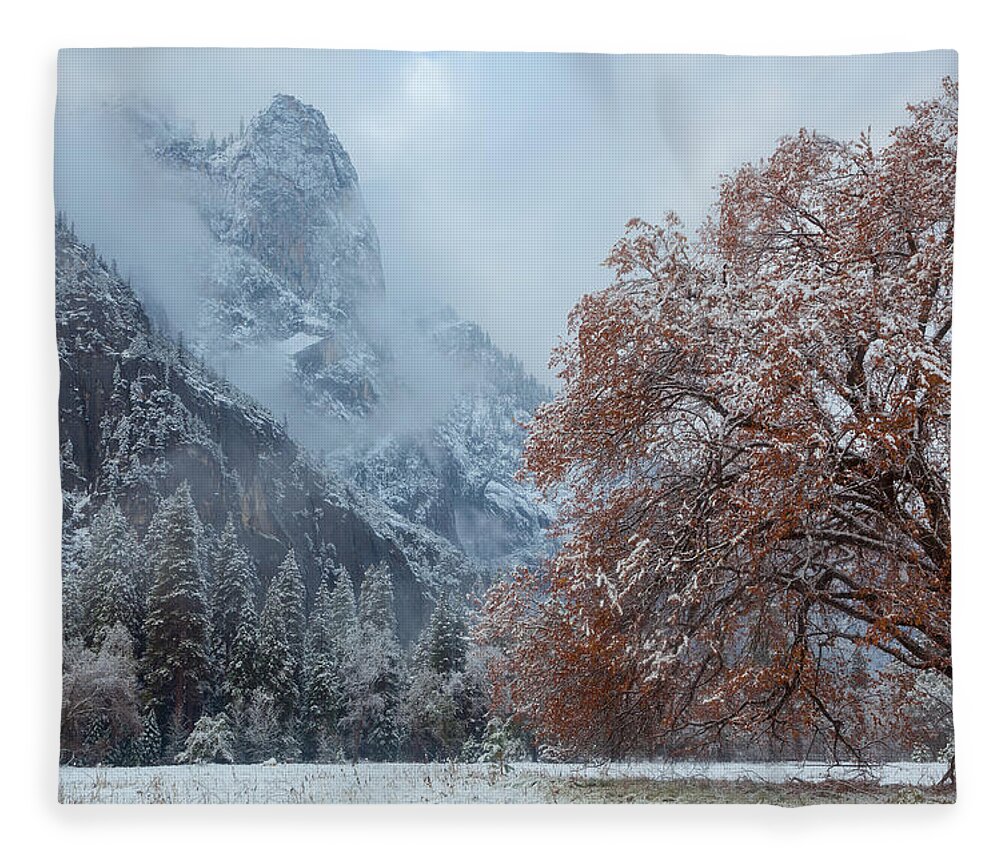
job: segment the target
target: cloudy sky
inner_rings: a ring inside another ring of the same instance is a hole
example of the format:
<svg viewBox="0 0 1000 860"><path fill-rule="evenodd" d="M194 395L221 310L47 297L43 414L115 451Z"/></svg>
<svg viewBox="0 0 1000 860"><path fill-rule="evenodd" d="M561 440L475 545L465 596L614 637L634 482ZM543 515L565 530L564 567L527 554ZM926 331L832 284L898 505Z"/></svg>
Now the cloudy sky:
<svg viewBox="0 0 1000 860"><path fill-rule="evenodd" d="M958 76L956 54L943 52L826 58L487 54L185 49L181 50L64 51L60 56L59 95L61 108L115 95L142 96L192 122L199 133L224 135L265 106L276 92L290 93L321 109L352 157L380 237L389 293L405 297L430 292L486 328L498 344L522 357L528 367L549 381L548 356L577 297L608 282L600 263L630 217L655 218L666 209L676 210L692 229L707 215L719 175L767 154L778 138L804 127L846 139L870 127L877 142L906 119L905 104L934 96L944 75Z"/></svg>

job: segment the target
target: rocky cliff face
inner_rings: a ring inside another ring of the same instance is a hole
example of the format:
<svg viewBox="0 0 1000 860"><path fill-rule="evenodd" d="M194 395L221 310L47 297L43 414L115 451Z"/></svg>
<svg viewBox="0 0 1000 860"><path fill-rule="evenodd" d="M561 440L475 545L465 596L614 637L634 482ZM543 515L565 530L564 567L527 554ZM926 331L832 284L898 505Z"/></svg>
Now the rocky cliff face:
<svg viewBox="0 0 1000 860"><path fill-rule="evenodd" d="M344 148L329 130L321 113L289 96L278 96L264 112L253 118L242 137L210 157L210 171L227 189L227 205L221 209L215 228L223 242L247 250L267 268L285 279L303 301L316 300L319 307L351 307L359 301L382 294L384 284L377 238L357 188L357 174Z"/></svg>
<svg viewBox="0 0 1000 860"><path fill-rule="evenodd" d="M421 430L407 433L397 431L379 437L340 469L361 487L413 520L449 538L471 556L498 566L530 560L542 547L549 513L528 487L512 479L519 467L524 437L523 426L548 392L525 372L518 361L499 352L480 328L445 311L420 318L444 373L465 381L451 393L447 407Z"/></svg>
<svg viewBox="0 0 1000 860"><path fill-rule="evenodd" d="M142 537L159 499L186 480L209 535L217 532L231 513L265 578L290 548L295 549L312 594L325 561L345 565L357 583L368 564L387 562L393 573L402 636L413 637L439 592L469 588L475 572L449 542L329 473L297 445L266 409L223 380L198 359L154 331L133 291L93 249L80 243L62 223L56 233L57 336L61 378L59 406L64 500L64 564L78 565L90 515L104 499L115 498Z"/></svg>
<svg viewBox="0 0 1000 860"><path fill-rule="evenodd" d="M411 311L386 302L377 235L361 199L355 168L320 112L281 94L236 137L219 144L160 130L152 147L159 161L174 170L207 176L209 189L199 204L215 239L200 330L193 335L196 346L222 373L259 399L277 415L288 414L290 433L316 456L333 466L342 478L367 492L409 521L432 530L466 553L496 566L538 554L549 513L529 489L514 481L523 440L522 423L548 394L514 359L497 351L483 331L444 308L426 305Z"/></svg>

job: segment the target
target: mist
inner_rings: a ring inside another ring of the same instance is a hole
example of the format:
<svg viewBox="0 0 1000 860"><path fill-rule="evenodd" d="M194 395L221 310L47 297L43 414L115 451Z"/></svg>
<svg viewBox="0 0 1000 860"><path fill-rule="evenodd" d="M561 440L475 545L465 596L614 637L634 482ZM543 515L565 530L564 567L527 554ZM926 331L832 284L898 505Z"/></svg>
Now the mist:
<svg viewBox="0 0 1000 860"><path fill-rule="evenodd" d="M223 376L268 408L298 442L317 455L343 458L360 454L387 438L424 443L427 431L448 413L460 395L485 381L477 370L448 359L414 320L420 316L439 319L448 312L433 294L374 296L356 310L358 324L369 342L380 345L380 376L387 386L369 412L332 422L327 411L318 411L295 379L295 363L281 339L233 349L215 341L203 323L204 302L214 288L219 245L206 224L205 213L217 191L209 180L160 165L146 147L158 135L189 130L165 102L154 103L145 95L133 92L92 97L61 107L57 115L56 206L69 215L79 236L115 262L122 275L132 282L156 328L182 341Z"/></svg>
<svg viewBox="0 0 1000 860"><path fill-rule="evenodd" d="M92 130L64 123L79 107L120 97L142 98L186 119L200 135L222 137L265 106L276 92L290 93L319 108L350 154L380 238L389 302L439 299L482 326L500 347L517 355L543 382L555 383L547 361L575 301L609 281L600 264L630 217L658 218L667 209L677 211L692 232L709 212L719 176L770 152L778 138L806 127L843 139L870 128L877 144L907 118L905 105L936 95L942 77L957 74L957 56L949 51L826 58L356 52L220 49L66 50L60 54L56 192L59 203L87 237L122 264L177 319L189 319L188 302L197 298L200 231L176 193L162 194L155 175L140 177L103 157ZM110 204L121 193L126 204Z"/></svg>
<svg viewBox="0 0 1000 860"><path fill-rule="evenodd" d="M419 309L394 305L385 297L375 299L360 311L362 326L369 341L380 344L379 378L387 386L367 413L347 415L342 421L330 421L330 412L317 410L294 379L295 365L282 341L271 341L234 350L218 350L205 353L205 359L228 380L267 407L296 441L321 458L350 459L364 453L388 439L419 444L430 457L434 454L427 432L449 413L460 396L487 381L481 370L443 355L429 334L413 322Z"/></svg>
<svg viewBox="0 0 1000 860"><path fill-rule="evenodd" d="M153 322L175 336L197 328L200 302L208 296L213 237L201 217L198 200L204 201L211 192L206 182L162 168L145 151L135 129L110 101L90 100L84 103L60 104L56 120L55 201L58 210L64 211L83 241L94 244L101 255L116 261L119 272L132 283Z"/></svg>

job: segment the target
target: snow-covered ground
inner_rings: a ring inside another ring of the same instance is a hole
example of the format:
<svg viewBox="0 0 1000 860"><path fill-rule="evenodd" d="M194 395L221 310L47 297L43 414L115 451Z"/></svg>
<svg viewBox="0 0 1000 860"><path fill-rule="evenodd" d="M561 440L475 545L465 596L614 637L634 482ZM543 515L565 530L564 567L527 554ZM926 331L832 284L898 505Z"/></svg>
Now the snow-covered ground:
<svg viewBox="0 0 1000 860"><path fill-rule="evenodd" d="M724 763L652 762L596 765L521 763L510 765L504 774L494 765L439 763L424 764L372 763L333 765L298 764L280 765L206 765L139 768L60 768L60 800L65 803L536 803L550 801L552 780L621 778L739 780L780 783L795 779L809 782L864 777L884 785L930 786L944 776L944 764L891 763L862 771L853 767L811 763Z"/></svg>

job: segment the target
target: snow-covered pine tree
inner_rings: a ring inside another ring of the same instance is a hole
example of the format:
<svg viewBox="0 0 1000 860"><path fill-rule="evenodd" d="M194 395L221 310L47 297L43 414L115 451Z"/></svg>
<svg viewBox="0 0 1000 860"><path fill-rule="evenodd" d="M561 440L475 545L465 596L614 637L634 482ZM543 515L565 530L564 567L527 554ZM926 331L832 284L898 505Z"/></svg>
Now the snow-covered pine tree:
<svg viewBox="0 0 1000 860"><path fill-rule="evenodd" d="M340 759L337 729L339 719L343 710L345 693L338 658L337 631L334 625L333 599L328 582L324 579L320 585L309 621L306 636L303 675L303 702L302 713L303 751L306 759L325 761Z"/></svg>
<svg viewBox="0 0 1000 860"><path fill-rule="evenodd" d="M223 698L228 708L237 703L246 701L251 693L260 684L260 676L258 664L258 623L256 614L251 607L238 627L229 652L229 656L224 668L224 676L222 686Z"/></svg>
<svg viewBox="0 0 1000 860"><path fill-rule="evenodd" d="M255 605L257 590L257 575L250 555L240 542L231 516L229 516L212 557L212 639L213 653L219 672L223 679L223 688L233 659L233 651L241 626L255 623L256 618ZM246 658L246 630L241 646L244 650L241 660Z"/></svg>
<svg viewBox="0 0 1000 860"><path fill-rule="evenodd" d="M268 586L259 624L256 667L259 686L273 701L282 724L286 727L290 724L295 713L299 698L299 690L296 674L296 664L289 641L283 598L283 585L280 576L276 576Z"/></svg>
<svg viewBox="0 0 1000 860"><path fill-rule="evenodd" d="M350 575L345 568L339 567L331 571L333 585L331 591L331 625L334 635L334 649L342 700L342 707L338 727L342 750L349 751L356 757L360 748L360 707L358 703L362 697L357 671L359 661L360 635L354 591Z"/></svg>
<svg viewBox="0 0 1000 860"><path fill-rule="evenodd" d="M364 634L365 629L372 630L395 629L396 620L393 605L393 593L391 576L387 565L369 566L363 576L361 585L360 604L358 611L359 622Z"/></svg>
<svg viewBox="0 0 1000 860"><path fill-rule="evenodd" d="M466 737L455 698L446 677L435 672L423 661L415 665L407 686L402 709L403 719L405 723L409 756L419 761L458 757Z"/></svg>
<svg viewBox="0 0 1000 860"><path fill-rule="evenodd" d="M467 643L468 632L465 622L449 597L442 595L438 601L428 625L428 633L426 639L426 653L428 665L435 673L447 676L464 671L466 665Z"/></svg>
<svg viewBox="0 0 1000 860"><path fill-rule="evenodd" d="M357 646L358 628L357 608L350 575L345 568L341 567L335 570L331 594L331 624L336 636L337 645L342 657L356 650Z"/></svg>
<svg viewBox="0 0 1000 860"><path fill-rule="evenodd" d="M294 550L290 550L278 569L270 585L274 587L281 609L287 636L287 640L295 665L296 675L301 670L306 622L305 608L306 594L303 578L297 563Z"/></svg>
<svg viewBox="0 0 1000 860"><path fill-rule="evenodd" d="M504 718L495 715L487 724L478 761L482 763L493 763L498 765L501 773L506 773L508 766L508 762L523 759L528 755L525 745L519 734L512 717Z"/></svg>
<svg viewBox="0 0 1000 860"><path fill-rule="evenodd" d="M359 615L360 645L355 663L350 674L352 685L349 714L355 733L355 758L359 754L374 760L393 760L398 758L403 738L403 727L400 710L404 683L401 647L397 636L391 575L387 566L368 567L362 582Z"/></svg>
<svg viewBox="0 0 1000 860"><path fill-rule="evenodd" d="M110 629L120 623L136 643L142 626L141 568L145 563L137 541L125 517L115 503L107 502L95 514L90 531L90 542L85 558L82 582L83 626L85 640L96 647L100 646Z"/></svg>
<svg viewBox="0 0 1000 860"><path fill-rule="evenodd" d="M75 483L82 488L87 485L76 464L73 444L67 437L61 447L60 473L63 481L63 509L61 542L63 639L66 643L84 637L83 581L87 555L89 551L90 541L86 510L90 496L82 489L76 490L70 489L70 484Z"/></svg>
<svg viewBox="0 0 1000 860"><path fill-rule="evenodd" d="M468 646L467 627L461 614L447 595L441 595L414 651L412 662L413 668L404 700L404 714L411 756L419 760L457 757L469 735L481 732L482 710L480 702L478 676L465 677Z"/></svg>
<svg viewBox="0 0 1000 860"><path fill-rule="evenodd" d="M143 663L146 688L162 719L169 718L178 731L189 729L200 714L205 684L210 675L209 644L210 619L199 549L201 527L187 483L182 483L176 492L162 502L151 526L154 539L150 548L153 581L145 625L146 646Z"/></svg>
<svg viewBox="0 0 1000 860"><path fill-rule="evenodd" d="M62 547L63 568L62 573L62 630L64 642L82 639L84 632L83 583L83 573L73 554L75 534L64 532Z"/></svg>
<svg viewBox="0 0 1000 860"><path fill-rule="evenodd" d="M480 739L484 733L493 700L493 686L489 671L487 651L477 645L470 645L466 653L465 668L460 674L452 676L448 683L448 689L458 708L459 717L467 739Z"/></svg>
<svg viewBox="0 0 1000 860"><path fill-rule="evenodd" d="M152 708L147 708L143 720L142 733L137 742L137 761L140 766L146 766L153 765L159 762L162 754L162 735L155 712Z"/></svg>

